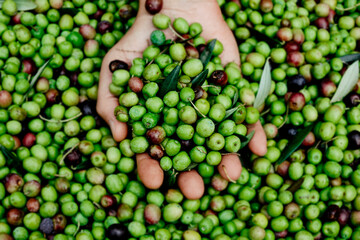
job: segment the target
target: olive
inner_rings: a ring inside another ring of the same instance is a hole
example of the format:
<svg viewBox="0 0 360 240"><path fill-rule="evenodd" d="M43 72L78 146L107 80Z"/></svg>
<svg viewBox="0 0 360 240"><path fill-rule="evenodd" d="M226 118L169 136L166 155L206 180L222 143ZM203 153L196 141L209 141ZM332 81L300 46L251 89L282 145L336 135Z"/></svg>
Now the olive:
<svg viewBox="0 0 360 240"><path fill-rule="evenodd" d="M119 10L119 16L124 19L126 20L127 19L131 18L133 14L133 9L130 5L126 4L127 5L123 5Z"/></svg>
<svg viewBox="0 0 360 240"><path fill-rule="evenodd" d="M111 63L110 61L109 68L112 73L117 70L122 69L128 70L129 67L128 64L120 60L113 60Z"/></svg>
<svg viewBox="0 0 360 240"><path fill-rule="evenodd" d="M299 130L295 127L289 124L284 125L282 128L281 127L279 131L280 131L281 136L284 136L284 138L290 139L296 135L298 131Z"/></svg>
<svg viewBox="0 0 360 240"><path fill-rule="evenodd" d="M347 107L355 107L359 105L360 103L360 95L354 92L353 92L349 94L343 99L345 100L343 100Z"/></svg>
<svg viewBox="0 0 360 240"><path fill-rule="evenodd" d="M53 222L51 218L45 218L41 221L40 225L39 230L45 234L51 234L53 232L54 228Z"/></svg>
<svg viewBox="0 0 360 240"><path fill-rule="evenodd" d="M100 33L101 34L105 34L105 33L110 31L112 27L112 24L110 22L106 21L100 21L98 24L98 30Z"/></svg>
<svg viewBox="0 0 360 240"><path fill-rule="evenodd" d="M355 131L351 131L347 136L349 141L348 149L355 150L360 148L360 132L356 130L353 130Z"/></svg>
<svg viewBox="0 0 360 240"><path fill-rule="evenodd" d="M195 95L195 99L193 100L197 100L203 97L205 93L204 89L202 87L198 86L197 85L194 89Z"/></svg>
<svg viewBox="0 0 360 240"><path fill-rule="evenodd" d="M130 236L127 229L124 225L120 224L113 224L111 225L110 225L107 231L107 237L111 240L126 239L130 238Z"/></svg>
<svg viewBox="0 0 360 240"><path fill-rule="evenodd" d="M163 1L161 0L146 0L145 7L147 11L151 14L153 14L153 15L161 11L163 5Z"/></svg>
<svg viewBox="0 0 360 240"><path fill-rule="evenodd" d="M64 160L66 165L69 166L74 166L78 165L81 161L81 154L79 150L77 149L72 150L69 154L68 152L70 149L69 150L65 150L65 154L67 154Z"/></svg>
<svg viewBox="0 0 360 240"><path fill-rule="evenodd" d="M215 70L211 75L209 79L210 82L216 85L225 86L228 80L228 78L226 72L222 70Z"/></svg>
<svg viewBox="0 0 360 240"><path fill-rule="evenodd" d="M340 210L339 206L335 205L330 205L325 211L323 216L325 221L332 221L337 220L339 216Z"/></svg>
<svg viewBox="0 0 360 240"><path fill-rule="evenodd" d="M82 102L79 104L79 107L81 111L84 115L92 115L92 116L96 114L95 103L91 101L87 100Z"/></svg>
<svg viewBox="0 0 360 240"><path fill-rule="evenodd" d="M339 215L337 219L337 220L342 227L346 225L350 217L351 211L346 207L342 207L340 210Z"/></svg>
<svg viewBox="0 0 360 240"><path fill-rule="evenodd" d="M305 87L306 82L305 77L299 74L291 77L287 82L288 91L292 92L296 92L300 90Z"/></svg>

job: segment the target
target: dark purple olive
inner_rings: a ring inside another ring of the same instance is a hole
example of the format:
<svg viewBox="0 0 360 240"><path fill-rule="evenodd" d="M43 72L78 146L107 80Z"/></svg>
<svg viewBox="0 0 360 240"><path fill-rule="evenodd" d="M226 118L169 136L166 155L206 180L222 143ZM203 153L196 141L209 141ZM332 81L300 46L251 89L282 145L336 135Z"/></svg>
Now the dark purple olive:
<svg viewBox="0 0 360 240"><path fill-rule="evenodd" d="M8 174L5 178L5 189L10 193L12 193L21 190L24 184L24 182L23 178L18 175L14 173L10 173L12 174Z"/></svg>
<svg viewBox="0 0 360 240"><path fill-rule="evenodd" d="M289 124L284 125L282 128L279 129L281 137L285 138L290 139L296 135L298 131L295 127Z"/></svg>
<svg viewBox="0 0 360 240"><path fill-rule="evenodd" d="M72 72L70 75L70 82L72 86L78 86L78 77L79 73L77 72Z"/></svg>
<svg viewBox="0 0 360 240"><path fill-rule="evenodd" d="M314 240L319 240L323 239L323 236L321 232L320 232L314 236Z"/></svg>
<svg viewBox="0 0 360 240"><path fill-rule="evenodd" d="M53 222L51 218L45 218L41 221L40 225L39 230L45 234L51 234L53 232L54 228Z"/></svg>
<svg viewBox="0 0 360 240"><path fill-rule="evenodd" d="M333 221L337 220L339 216L340 210L339 206L335 205L330 205L325 211L323 215L324 220L327 221Z"/></svg>
<svg viewBox="0 0 360 240"><path fill-rule="evenodd" d="M209 82L216 85L223 86L227 84L228 78L226 72L222 70L215 70L211 75L209 79Z"/></svg>
<svg viewBox="0 0 360 240"><path fill-rule="evenodd" d="M84 115L95 115L96 113L96 103L92 101L86 100L88 101L84 101L79 104L79 107L81 111Z"/></svg>
<svg viewBox="0 0 360 240"><path fill-rule="evenodd" d="M129 80L128 85L131 90L136 93L138 93L142 91L143 85L144 85L142 80L138 77L131 77Z"/></svg>
<svg viewBox="0 0 360 240"><path fill-rule="evenodd" d="M349 94L343 99L345 100L343 100L347 107L355 107L359 105L360 103L360 94L358 94L354 92L353 92Z"/></svg>
<svg viewBox="0 0 360 240"><path fill-rule="evenodd" d="M180 141L182 150L187 151L191 150L191 149L193 146L193 144L191 140L182 140Z"/></svg>
<svg viewBox="0 0 360 240"><path fill-rule="evenodd" d="M185 48L187 55L187 59L195 58L199 58L199 52L195 47L190 45L186 45Z"/></svg>
<svg viewBox="0 0 360 240"><path fill-rule="evenodd" d="M200 54L206 49L206 45L204 44L200 44L196 47L197 49Z"/></svg>
<svg viewBox="0 0 360 240"><path fill-rule="evenodd" d="M360 149L360 132L356 130L349 132L347 136L349 142L348 147L348 149L353 150Z"/></svg>
<svg viewBox="0 0 360 240"><path fill-rule="evenodd" d="M100 203L102 207L107 208L115 207L117 203L117 199L113 196L108 195L104 195L101 199ZM116 213L115 214L116 216Z"/></svg>
<svg viewBox="0 0 360 240"><path fill-rule="evenodd" d="M117 216L117 210L113 208L110 208L107 213L109 217L110 216L115 216L113 217Z"/></svg>
<svg viewBox="0 0 360 240"><path fill-rule="evenodd" d="M151 14L153 14L153 15L161 11L163 5L163 1L161 0L146 0L145 5L146 10Z"/></svg>
<svg viewBox="0 0 360 240"><path fill-rule="evenodd" d="M65 216L61 214L59 214L55 215L52 219L55 233L56 232L63 232L63 231L65 228L67 224L67 220Z"/></svg>
<svg viewBox="0 0 360 240"><path fill-rule="evenodd" d="M157 160L162 158L164 154L164 152L160 145L151 145L149 152L149 154L153 159L157 159Z"/></svg>
<svg viewBox="0 0 360 240"><path fill-rule="evenodd" d="M147 139L153 144L159 144L165 139L166 135L165 131L161 126L157 126L147 131L146 134Z"/></svg>
<svg viewBox="0 0 360 240"><path fill-rule="evenodd" d="M21 225L23 221L24 213L24 212L19 209L14 208L9 210L6 215L6 220L10 225L17 226Z"/></svg>
<svg viewBox="0 0 360 240"><path fill-rule="evenodd" d="M27 73L31 75L35 73L37 69L36 66L35 62L31 59L24 59L22 62L22 72L23 72Z"/></svg>
<svg viewBox="0 0 360 240"><path fill-rule="evenodd" d="M193 89L195 93L195 99L193 100L199 100L197 99L203 98L203 97L205 93L204 89L200 86L197 86Z"/></svg>
<svg viewBox="0 0 360 240"><path fill-rule="evenodd" d="M99 22L97 27L100 34L105 34L107 32L111 31L112 25L110 22L106 21L101 21Z"/></svg>
<svg viewBox="0 0 360 240"><path fill-rule="evenodd" d="M100 20L100 19L105 12L103 11L105 10L98 9L93 16L95 18L93 19L99 20Z"/></svg>
<svg viewBox="0 0 360 240"><path fill-rule="evenodd" d="M122 69L128 70L129 68L128 64L123 61L119 60L114 60L110 62L109 67L109 68L112 73L117 70Z"/></svg>
<svg viewBox="0 0 360 240"><path fill-rule="evenodd" d="M77 149L72 150L69 154L68 151L71 149L67 150L66 150L64 154L67 154L64 160L65 164L69 167L78 165L81 161L81 154L79 150Z"/></svg>
<svg viewBox="0 0 360 240"><path fill-rule="evenodd" d="M34 212L34 213L38 212L40 207L40 203L38 199L34 198L30 198L30 200L29 198L26 204L26 207L29 212Z"/></svg>
<svg viewBox="0 0 360 240"><path fill-rule="evenodd" d="M288 91L293 92L297 92L303 88L305 88L304 87L306 83L305 77L299 74L294 76L293 76L287 81L287 85Z"/></svg>
<svg viewBox="0 0 360 240"><path fill-rule="evenodd" d="M126 20L131 18L133 16L133 12L134 12L132 7L128 4L126 4L122 6L119 10L119 15L121 18Z"/></svg>
<svg viewBox="0 0 360 240"><path fill-rule="evenodd" d="M337 219L337 220L339 223L341 227L345 226L347 223L350 217L351 211L346 207L342 207L340 210L339 215Z"/></svg>
<svg viewBox="0 0 360 240"><path fill-rule="evenodd" d="M281 238L285 238L287 236L288 232L289 231L285 230L280 232L275 232L275 237L276 239Z"/></svg>
<svg viewBox="0 0 360 240"><path fill-rule="evenodd" d="M55 187L57 191L61 193L65 193L69 191L70 187L70 183L68 179L63 177L58 177L60 178L56 178L55 183Z"/></svg>
<svg viewBox="0 0 360 240"><path fill-rule="evenodd" d="M122 224L113 224L111 225L110 225L106 233L106 235L110 240L114 240L125 239L123 240L130 238L130 236L128 232L128 229Z"/></svg>
<svg viewBox="0 0 360 240"><path fill-rule="evenodd" d="M277 166L276 172L283 177L287 176L289 167L290 166L290 162L289 161L285 161L283 162Z"/></svg>
<svg viewBox="0 0 360 240"><path fill-rule="evenodd" d="M48 103L51 104L57 103L59 100L59 93L57 89L49 89L46 93L45 95Z"/></svg>

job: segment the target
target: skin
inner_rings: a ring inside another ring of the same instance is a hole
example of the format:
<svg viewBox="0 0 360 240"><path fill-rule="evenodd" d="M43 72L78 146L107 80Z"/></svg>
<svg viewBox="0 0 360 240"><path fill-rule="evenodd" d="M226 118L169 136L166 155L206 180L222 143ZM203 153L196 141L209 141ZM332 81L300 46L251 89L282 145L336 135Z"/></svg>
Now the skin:
<svg viewBox="0 0 360 240"><path fill-rule="evenodd" d="M138 57L142 57L142 53L150 44L148 39L152 31L156 30L152 23L152 16L145 9L145 0L139 0L139 10L134 24L122 38L106 55L103 60L100 75L99 91L97 105L97 111L110 127L115 140L120 141L126 138L128 129L126 123L118 122L114 115L114 110L118 103L118 98L111 94L109 90L109 86L112 80L112 75L108 67L110 62L116 59L119 59L131 65L132 59ZM236 41L231 31L224 20L220 9L216 0L167 0L163 2L163 7L161 13L170 16L172 21L177 17L181 17L185 19L190 23L197 22L201 24L203 28L202 36L206 40L217 38L225 46L223 52L220 57L224 65L233 61L240 66L240 58ZM175 34L169 29L164 31L167 38L175 39ZM156 188L162 184L162 178L158 178L158 182L151 183L151 188ZM156 173L161 168L158 161L152 163L152 167L157 168ZM139 157L142 159L152 159L146 154ZM264 134L264 138L260 140L266 145L266 138ZM137 161L138 164L146 164L147 161ZM255 154L259 155L255 149L250 148Z"/></svg>

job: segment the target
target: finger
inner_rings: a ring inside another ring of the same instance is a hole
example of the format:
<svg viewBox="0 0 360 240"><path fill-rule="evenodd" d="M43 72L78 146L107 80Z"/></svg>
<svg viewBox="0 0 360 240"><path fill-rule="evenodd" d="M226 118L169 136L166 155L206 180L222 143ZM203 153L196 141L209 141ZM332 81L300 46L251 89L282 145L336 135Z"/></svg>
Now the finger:
<svg viewBox="0 0 360 240"><path fill-rule="evenodd" d="M222 159L220 163L217 167L220 174L223 178L229 181L233 182L237 180L240 176L241 175L242 167L241 162L237 154L228 154L223 156L222 155Z"/></svg>
<svg viewBox="0 0 360 240"><path fill-rule="evenodd" d="M142 153L140 154L136 154L136 160L139 161L143 160L144 159L151 159L151 157L146 153Z"/></svg>
<svg viewBox="0 0 360 240"><path fill-rule="evenodd" d="M249 133L253 131L255 131L255 133L250 141L248 145L251 152L259 156L264 156L267 152L267 140L266 135L261 124L260 120L259 120L254 124L248 125L247 128Z"/></svg>
<svg viewBox="0 0 360 240"><path fill-rule="evenodd" d="M120 141L126 138L127 134L127 127L126 123L120 122L116 119L114 114L114 110L118 105L118 98L111 94L109 90L109 86L112 80L112 74L108 68L109 62L108 58L104 58L100 74L100 80L99 84L97 106L96 106L98 114L101 116L110 127L115 141Z"/></svg>

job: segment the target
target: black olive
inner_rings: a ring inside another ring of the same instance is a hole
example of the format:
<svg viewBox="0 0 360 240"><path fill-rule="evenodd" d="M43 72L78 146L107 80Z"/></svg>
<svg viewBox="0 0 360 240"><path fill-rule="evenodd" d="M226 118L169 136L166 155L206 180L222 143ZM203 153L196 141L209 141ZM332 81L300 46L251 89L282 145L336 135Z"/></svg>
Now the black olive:
<svg viewBox="0 0 360 240"><path fill-rule="evenodd" d="M112 27L112 24L110 22L106 21L100 21L98 24L98 30L100 34L105 34L105 33L110 31Z"/></svg>
<svg viewBox="0 0 360 240"><path fill-rule="evenodd" d="M343 100L347 107L355 107L359 105L360 103L360 95L354 92L353 92L349 94L343 99L345 100Z"/></svg>
<svg viewBox="0 0 360 240"><path fill-rule="evenodd" d="M306 84L306 80L305 80L304 76L303 76L299 74L292 77L287 81L287 87L289 92L297 92L303 88L304 88L305 84Z"/></svg>
<svg viewBox="0 0 360 240"><path fill-rule="evenodd" d="M81 111L84 115L95 115L96 113L96 107L95 109L96 103L92 101L87 100L79 104L79 107Z"/></svg>
<svg viewBox="0 0 360 240"><path fill-rule="evenodd" d="M65 150L65 152L66 156L64 160L65 164L65 165L69 167L78 165L81 161L81 155L80 151L76 148L69 153L67 152L70 150Z"/></svg>
<svg viewBox="0 0 360 240"><path fill-rule="evenodd" d="M340 210L339 215L337 219L337 220L339 223L341 227L345 226L347 223L350 217L351 211L346 207L342 207Z"/></svg>
<svg viewBox="0 0 360 240"><path fill-rule="evenodd" d="M293 137L297 134L298 130L298 129L293 126L289 124L286 125L285 125L281 128L280 129L280 134L282 138L287 138L289 139Z"/></svg>
<svg viewBox="0 0 360 240"><path fill-rule="evenodd" d="M114 224L110 225L107 231L107 237L111 240L126 240L129 238L130 238L127 228L121 224Z"/></svg>
<svg viewBox="0 0 360 240"><path fill-rule="evenodd" d="M110 71L113 72L117 70L122 69L128 70L129 68L128 64L120 60L112 60L114 61L110 62L109 67Z"/></svg>
<svg viewBox="0 0 360 240"><path fill-rule="evenodd" d="M325 221L332 221L337 220L339 216L340 210L339 206L335 205L330 205L325 211L323 216Z"/></svg>
<svg viewBox="0 0 360 240"><path fill-rule="evenodd" d="M132 17L133 16L133 12L134 12L132 7L128 4L124 5L119 9L119 15L121 18L126 20Z"/></svg>
<svg viewBox="0 0 360 240"><path fill-rule="evenodd" d="M184 151L192 150L191 149L193 144L191 140L181 140L180 143L181 141L181 146Z"/></svg>
<svg viewBox="0 0 360 240"><path fill-rule="evenodd" d="M41 222L39 227L40 231L44 233L45 234L51 234L53 231L54 227L53 222L51 218L44 218Z"/></svg>
<svg viewBox="0 0 360 240"><path fill-rule="evenodd" d="M347 135L349 143L348 145L348 149L353 150L360 149L360 132L356 130L352 131Z"/></svg>

